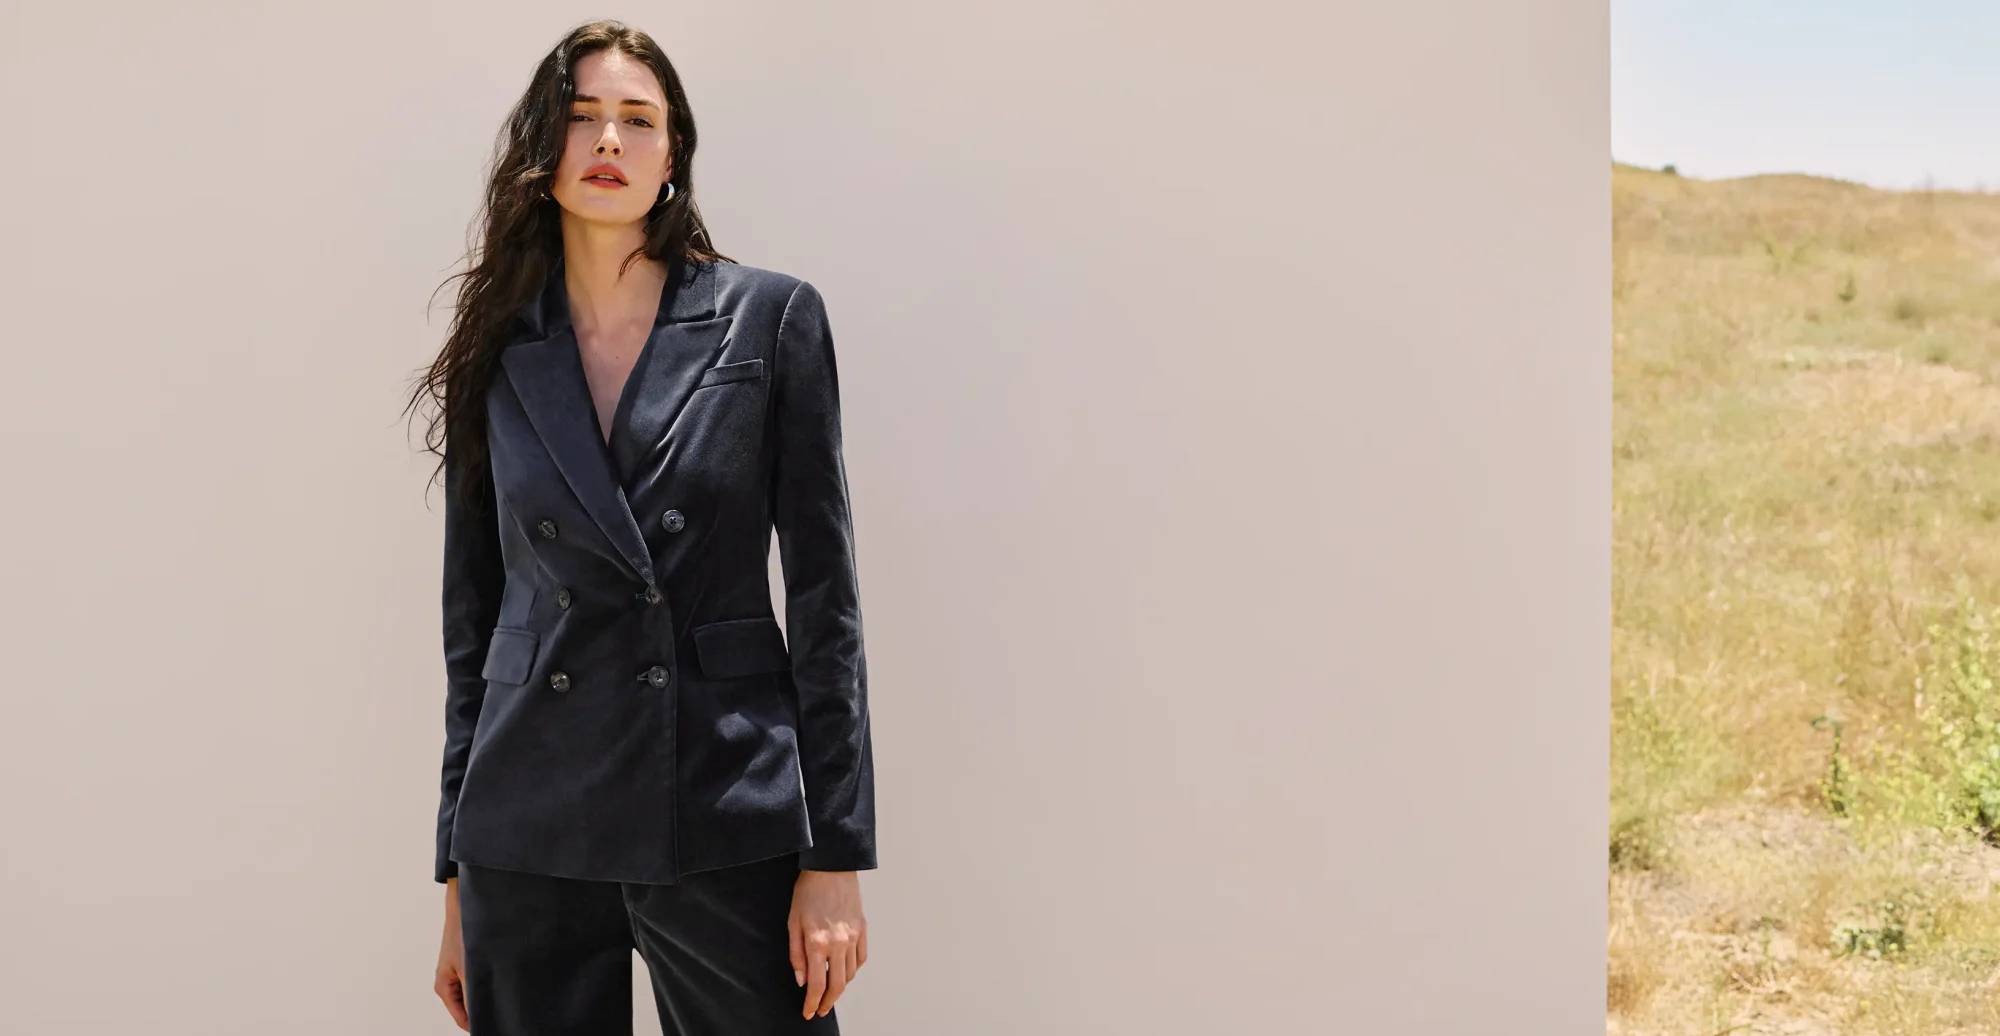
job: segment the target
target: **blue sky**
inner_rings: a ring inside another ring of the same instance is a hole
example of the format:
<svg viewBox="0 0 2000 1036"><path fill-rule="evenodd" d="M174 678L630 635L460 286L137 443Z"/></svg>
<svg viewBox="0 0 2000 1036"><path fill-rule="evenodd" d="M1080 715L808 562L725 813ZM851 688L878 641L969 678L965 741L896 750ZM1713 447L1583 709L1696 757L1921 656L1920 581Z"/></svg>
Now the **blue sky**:
<svg viewBox="0 0 2000 1036"><path fill-rule="evenodd" d="M1618 161L1653 167L1673 162L1682 174L1706 178L1780 172L1807 172L1895 188L1920 187L1927 179L1939 188L2000 190L2000 0L1611 0L1612 153Z"/></svg>

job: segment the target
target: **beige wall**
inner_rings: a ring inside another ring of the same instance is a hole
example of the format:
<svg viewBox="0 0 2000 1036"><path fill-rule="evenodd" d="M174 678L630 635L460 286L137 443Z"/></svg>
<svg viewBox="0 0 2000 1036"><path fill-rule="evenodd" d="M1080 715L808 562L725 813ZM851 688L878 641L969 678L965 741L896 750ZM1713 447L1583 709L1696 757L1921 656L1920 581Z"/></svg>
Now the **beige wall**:
<svg viewBox="0 0 2000 1036"><path fill-rule="evenodd" d="M429 877L443 695L437 609L439 498L396 412L406 380L442 336L450 293L429 294L456 263L496 123L539 55L575 19L617 15L657 34L684 72L703 134L698 189L721 248L747 262L806 276L823 288L839 346L873 688L882 869L864 876L872 959L839 1009L851 1034L1580 1033L1602 1026L1609 463L1607 14L1602 3L1597 2L891 4L8 4L5 404L6 690L0 715L0 1028L19 1033L455 1033L429 989L442 893Z"/></svg>

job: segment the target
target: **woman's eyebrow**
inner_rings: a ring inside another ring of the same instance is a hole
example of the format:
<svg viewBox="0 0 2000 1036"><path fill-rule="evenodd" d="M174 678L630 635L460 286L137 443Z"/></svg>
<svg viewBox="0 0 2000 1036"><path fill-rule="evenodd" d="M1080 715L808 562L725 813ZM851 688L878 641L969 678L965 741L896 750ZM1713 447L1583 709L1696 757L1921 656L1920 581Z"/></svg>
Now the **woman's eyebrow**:
<svg viewBox="0 0 2000 1036"><path fill-rule="evenodd" d="M642 98L625 98L619 102L621 106L634 106L650 108L658 110L659 106L652 101ZM573 97L576 102L597 103L602 100L597 96L585 94L577 94Z"/></svg>

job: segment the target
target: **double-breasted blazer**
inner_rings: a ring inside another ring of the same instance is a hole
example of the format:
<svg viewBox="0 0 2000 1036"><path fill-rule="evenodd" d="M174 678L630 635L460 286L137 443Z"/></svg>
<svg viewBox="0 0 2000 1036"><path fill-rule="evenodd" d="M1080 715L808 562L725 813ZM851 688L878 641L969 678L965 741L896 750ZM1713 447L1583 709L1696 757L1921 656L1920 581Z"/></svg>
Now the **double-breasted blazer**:
<svg viewBox="0 0 2000 1036"><path fill-rule="evenodd" d="M588 879L672 884L680 875L799 851L802 869L855 870L876 867L871 742L855 550L843 456L833 340L821 294L806 280L744 264L674 260L651 332L622 391L608 443L601 432L569 314L562 262L556 262L540 294L521 307L486 394L492 480L483 511L460 499L447 454L442 613L448 689L434 877L448 880L461 862ZM768 556L775 527L785 580L785 623L774 618Z"/></svg>

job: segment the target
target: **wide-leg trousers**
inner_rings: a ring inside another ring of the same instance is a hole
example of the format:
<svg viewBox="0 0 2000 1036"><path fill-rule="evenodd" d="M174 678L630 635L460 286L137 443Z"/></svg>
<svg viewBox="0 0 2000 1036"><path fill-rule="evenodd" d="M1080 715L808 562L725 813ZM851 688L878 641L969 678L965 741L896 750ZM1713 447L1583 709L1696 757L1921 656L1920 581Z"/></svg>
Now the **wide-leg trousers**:
<svg viewBox="0 0 2000 1036"><path fill-rule="evenodd" d="M795 983L789 952L788 915L800 866L797 852L759 862L684 875L675 885L583 880L460 864L458 894L464 953L464 991L471 1036L629 1036L633 1031L632 953L636 948L648 968L664 1036L838 1036L837 1008L813 1020L802 1017L806 988Z"/></svg>

